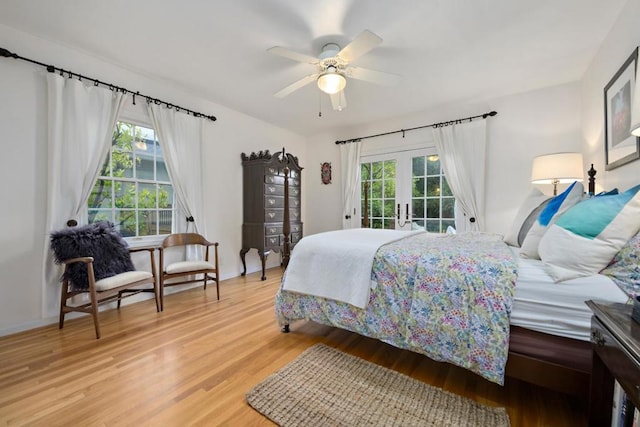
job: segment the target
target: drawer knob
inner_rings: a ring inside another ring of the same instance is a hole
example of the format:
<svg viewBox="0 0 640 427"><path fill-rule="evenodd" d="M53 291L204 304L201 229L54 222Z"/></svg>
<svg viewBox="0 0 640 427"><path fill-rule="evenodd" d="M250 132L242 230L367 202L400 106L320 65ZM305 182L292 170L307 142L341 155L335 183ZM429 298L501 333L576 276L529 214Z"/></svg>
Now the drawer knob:
<svg viewBox="0 0 640 427"><path fill-rule="evenodd" d="M605 338L599 330L593 330L591 334L591 341L595 344L601 347L605 346Z"/></svg>

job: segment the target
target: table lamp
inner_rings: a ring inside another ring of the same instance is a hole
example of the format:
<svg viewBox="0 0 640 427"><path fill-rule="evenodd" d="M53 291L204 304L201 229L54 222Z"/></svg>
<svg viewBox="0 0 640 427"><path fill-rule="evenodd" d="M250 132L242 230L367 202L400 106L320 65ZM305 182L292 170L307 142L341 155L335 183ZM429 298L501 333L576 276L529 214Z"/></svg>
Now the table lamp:
<svg viewBox="0 0 640 427"><path fill-rule="evenodd" d="M570 183L576 181L582 181L584 176L583 167L583 159L581 153L565 152L556 153L538 156L534 158L532 168L531 182L535 184L553 184L553 194L557 196L557 184L562 183Z"/></svg>

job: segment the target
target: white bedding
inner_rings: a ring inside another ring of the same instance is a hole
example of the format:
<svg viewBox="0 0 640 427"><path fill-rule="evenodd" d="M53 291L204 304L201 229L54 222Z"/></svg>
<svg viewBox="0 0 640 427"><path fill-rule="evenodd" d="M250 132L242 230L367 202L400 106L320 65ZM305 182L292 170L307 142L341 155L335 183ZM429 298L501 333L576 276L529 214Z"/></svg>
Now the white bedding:
<svg viewBox="0 0 640 427"><path fill-rule="evenodd" d="M511 247L519 261L519 270L511 316L511 324L540 332L582 340L589 341L591 312L584 302L589 299L604 301L625 303L628 299L627 295L608 277L600 274L566 281L556 284L545 271L541 260L527 259L518 257L519 248Z"/></svg>
<svg viewBox="0 0 640 427"><path fill-rule="evenodd" d="M371 285L371 274L373 259L380 246L423 231L412 232L395 230L368 229L364 228L333 231L306 236L297 243L294 256L287 267L287 280L283 282L283 290L317 296L348 303L359 308L365 308L368 302Z"/></svg>

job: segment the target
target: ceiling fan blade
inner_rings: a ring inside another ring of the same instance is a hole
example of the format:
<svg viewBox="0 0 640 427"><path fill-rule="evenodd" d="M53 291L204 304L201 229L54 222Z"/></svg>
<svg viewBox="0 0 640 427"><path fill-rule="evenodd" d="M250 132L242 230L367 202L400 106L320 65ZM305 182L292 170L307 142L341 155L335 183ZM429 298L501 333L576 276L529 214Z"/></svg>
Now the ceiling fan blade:
<svg viewBox="0 0 640 427"><path fill-rule="evenodd" d="M346 71L347 76L355 79L383 85L390 86L397 85L401 80L401 76L394 74L372 70L360 67L350 66Z"/></svg>
<svg viewBox="0 0 640 427"><path fill-rule="evenodd" d="M303 78L284 88L278 92L273 95L277 98L282 98L297 90L310 83L317 80L319 74L315 73L307 76Z"/></svg>
<svg viewBox="0 0 640 427"><path fill-rule="evenodd" d="M382 38L368 30L365 30L361 33L338 53L338 56L347 63L351 62L373 49L382 42Z"/></svg>
<svg viewBox="0 0 640 427"><path fill-rule="evenodd" d="M319 63L318 58L292 51L288 49L278 46L267 49L267 52L283 57L299 62L313 64L315 65Z"/></svg>
<svg viewBox="0 0 640 427"><path fill-rule="evenodd" d="M337 93L333 94L330 95L333 110L342 111L347 105L344 88L343 90Z"/></svg>

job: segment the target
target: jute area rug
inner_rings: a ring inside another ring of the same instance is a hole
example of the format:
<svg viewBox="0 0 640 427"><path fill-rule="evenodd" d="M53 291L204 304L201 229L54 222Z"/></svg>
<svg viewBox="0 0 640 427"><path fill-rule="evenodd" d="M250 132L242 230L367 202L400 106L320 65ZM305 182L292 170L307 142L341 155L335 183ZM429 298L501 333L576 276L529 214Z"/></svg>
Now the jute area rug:
<svg viewBox="0 0 640 427"><path fill-rule="evenodd" d="M308 349L292 362L257 385L246 394L247 402L256 410L280 426L439 426L493 426L500 427L511 425L505 409L485 406L474 401L426 384L407 376L339 351L323 344L316 344Z"/></svg>

